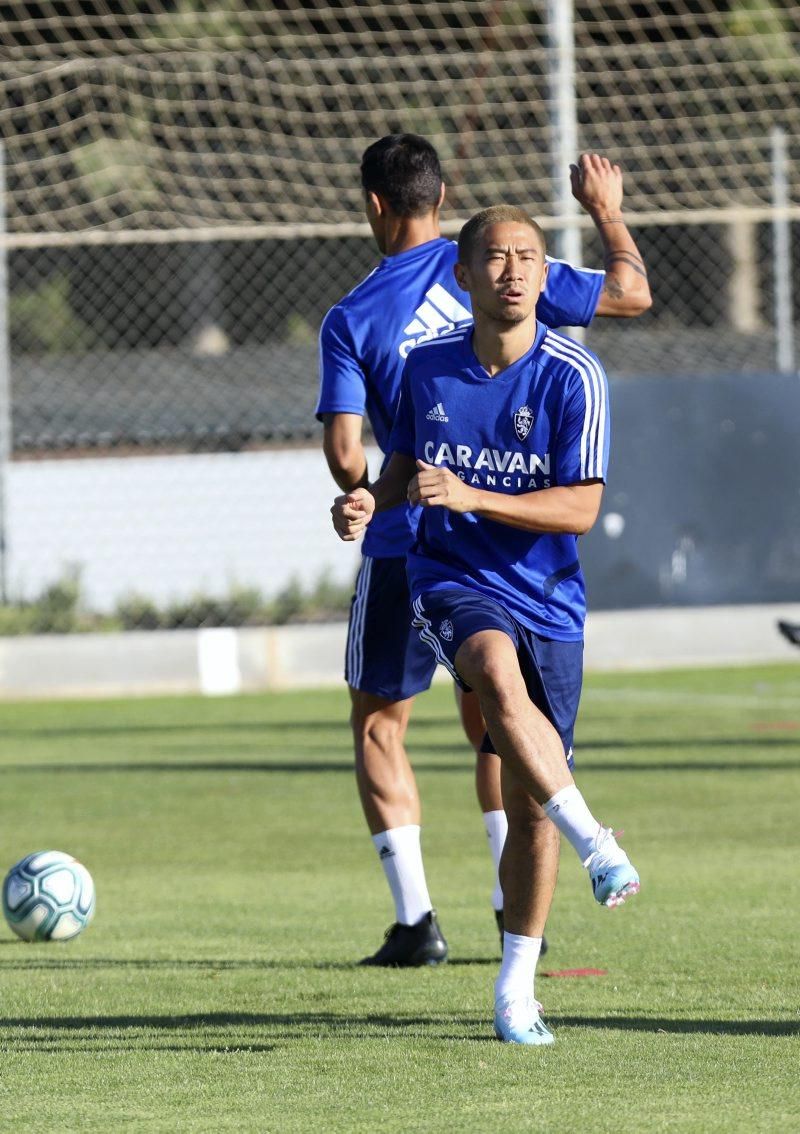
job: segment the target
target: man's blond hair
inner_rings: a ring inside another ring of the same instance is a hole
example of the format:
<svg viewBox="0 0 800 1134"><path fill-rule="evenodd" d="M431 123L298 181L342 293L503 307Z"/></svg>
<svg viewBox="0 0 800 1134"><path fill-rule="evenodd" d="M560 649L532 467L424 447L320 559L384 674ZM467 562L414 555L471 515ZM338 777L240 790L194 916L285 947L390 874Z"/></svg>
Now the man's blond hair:
<svg viewBox="0 0 800 1134"><path fill-rule="evenodd" d="M539 224L522 209L512 205L500 204L483 210L471 217L463 226L458 237L458 258L460 263L466 263L472 255L483 231L494 224L505 223L522 224L532 229L537 236L544 256L546 252L545 234Z"/></svg>

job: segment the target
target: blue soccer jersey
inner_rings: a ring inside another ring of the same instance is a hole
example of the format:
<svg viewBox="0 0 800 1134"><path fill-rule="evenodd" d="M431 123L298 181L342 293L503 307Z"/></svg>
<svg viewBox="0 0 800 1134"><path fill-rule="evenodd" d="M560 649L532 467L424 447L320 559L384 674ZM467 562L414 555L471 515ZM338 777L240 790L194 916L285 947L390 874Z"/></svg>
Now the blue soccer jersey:
<svg viewBox="0 0 800 1134"><path fill-rule="evenodd" d="M449 239L440 238L382 260L379 266L325 316L320 333L320 393L316 414L349 413L368 417L378 446L385 455L397 409L402 371L409 352L416 346L471 322L470 297L458 288L452 271L457 259L457 245ZM537 306L537 316L549 326L587 325L594 315L604 280L604 272L575 268L561 261L551 259L546 289ZM413 541L419 512L403 504L374 518L364 538L363 553L377 557L404 556Z"/></svg>
<svg viewBox="0 0 800 1134"><path fill-rule="evenodd" d="M576 342L539 324L534 345L521 359L491 378L473 353L469 328L421 346L410 355L403 374L401 400L388 448L448 468L471 486L512 495L592 480L605 481L609 447L607 378L596 356ZM412 596L459 585L485 594L501 602L516 619L539 634L562 641L580 640L585 616L585 594L575 535L526 532L470 513L459 514L439 506L424 509L408 564Z"/></svg>

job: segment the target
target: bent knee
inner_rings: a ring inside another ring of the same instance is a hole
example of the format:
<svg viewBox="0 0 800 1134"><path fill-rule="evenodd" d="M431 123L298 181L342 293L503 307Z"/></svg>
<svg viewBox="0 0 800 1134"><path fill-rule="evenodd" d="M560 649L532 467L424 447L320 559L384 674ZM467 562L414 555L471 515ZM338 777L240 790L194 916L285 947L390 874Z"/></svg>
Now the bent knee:
<svg viewBox="0 0 800 1134"><path fill-rule="evenodd" d="M361 706L354 703L351 715L351 726L357 751L373 752L379 754L390 754L403 748L407 722L407 713L397 711L398 706L394 705L380 708Z"/></svg>
<svg viewBox="0 0 800 1134"><path fill-rule="evenodd" d="M527 696L514 642L504 632L491 630L477 633L468 639L458 650L455 660L457 669L463 680L476 691L482 707L487 700L500 708L513 705L521 698Z"/></svg>

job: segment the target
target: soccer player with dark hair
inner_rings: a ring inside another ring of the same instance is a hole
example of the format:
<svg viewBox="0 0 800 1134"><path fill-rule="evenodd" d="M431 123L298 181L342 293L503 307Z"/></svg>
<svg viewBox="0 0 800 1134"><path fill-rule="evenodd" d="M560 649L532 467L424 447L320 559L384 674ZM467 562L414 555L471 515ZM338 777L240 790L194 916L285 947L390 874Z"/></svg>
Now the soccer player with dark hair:
<svg viewBox="0 0 800 1134"><path fill-rule="evenodd" d="M410 354L404 369L399 407L388 444L390 460L375 484L337 497L331 512L341 539L357 539L377 516L405 499L423 511L407 562L415 626L432 656L477 695L492 745L501 758L503 795L509 826L501 863L505 924L502 965L495 986L494 1028L501 1041L529 1045L553 1043L534 995L534 975L557 874L560 832L570 842L588 873L597 902L616 907L639 890L639 877L611 831L596 821L572 777L572 740L581 687L585 597L576 539L592 527L599 513L608 460L610 427L605 373L595 355L537 320L535 312L549 272L542 229L522 210L500 205L475 215L461 230L455 274L460 288L471 296L474 325L430 341Z"/></svg>
<svg viewBox="0 0 800 1134"><path fill-rule="evenodd" d="M439 211L445 195L437 151L423 137L407 134L385 136L366 149L360 166L366 214L383 259L377 268L327 313L320 334L320 394L317 411L324 424L324 450L332 475L344 493L368 482L362 434L363 416L368 416L378 446L385 453L397 409L402 368L413 347L472 322L470 298L452 276L458 253L454 242L440 236ZM414 696L429 687L436 663L412 631L405 559L413 540L420 510L403 503L375 517L366 534L348 630L345 675L350 690L358 788L366 820L393 896L396 919L380 949L363 963L382 965L419 965L443 961L448 953L428 893L420 844L420 800L403 742ZM585 154L571 171L573 194L593 218L604 244L606 271L579 270L559 261L550 261L546 285L538 306L538 319L550 327L585 325L596 315L636 316L651 305L644 265L622 218L622 174L604 157ZM463 724L477 755L476 785L495 866L499 863L507 826L500 790L499 762L494 754L480 752L485 729L475 696L459 696ZM497 880L491 900L502 929L502 892Z"/></svg>

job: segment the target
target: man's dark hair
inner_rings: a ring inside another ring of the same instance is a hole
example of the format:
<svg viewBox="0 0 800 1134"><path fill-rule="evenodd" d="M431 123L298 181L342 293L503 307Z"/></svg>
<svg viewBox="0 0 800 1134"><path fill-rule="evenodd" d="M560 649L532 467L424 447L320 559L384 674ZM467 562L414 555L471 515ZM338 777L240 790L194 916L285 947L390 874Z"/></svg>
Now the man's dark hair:
<svg viewBox="0 0 800 1134"><path fill-rule="evenodd" d="M486 228L498 223L508 223L523 224L533 230L541 247L542 253L546 253L545 235L539 224L522 209L512 205L498 205L482 210L467 221L461 230L458 239L458 258L460 263L468 263L481 235Z"/></svg>
<svg viewBox="0 0 800 1134"><path fill-rule="evenodd" d="M427 214L439 204L442 184L442 173L436 149L425 139L415 134L393 134L381 138L366 149L361 160L361 182L365 193L373 192L383 198L395 214L402 217L415 217Z"/></svg>

